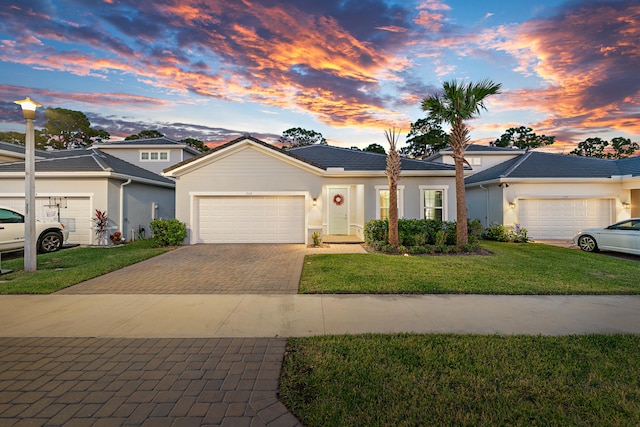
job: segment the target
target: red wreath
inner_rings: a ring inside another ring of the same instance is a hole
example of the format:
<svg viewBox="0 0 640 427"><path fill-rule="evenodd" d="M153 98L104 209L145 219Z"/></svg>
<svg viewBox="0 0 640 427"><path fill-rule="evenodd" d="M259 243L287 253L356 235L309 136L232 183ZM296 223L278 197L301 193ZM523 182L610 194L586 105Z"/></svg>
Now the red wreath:
<svg viewBox="0 0 640 427"><path fill-rule="evenodd" d="M344 196L343 196L340 194L336 194L333 199L333 202L338 206L342 205L344 202Z"/></svg>

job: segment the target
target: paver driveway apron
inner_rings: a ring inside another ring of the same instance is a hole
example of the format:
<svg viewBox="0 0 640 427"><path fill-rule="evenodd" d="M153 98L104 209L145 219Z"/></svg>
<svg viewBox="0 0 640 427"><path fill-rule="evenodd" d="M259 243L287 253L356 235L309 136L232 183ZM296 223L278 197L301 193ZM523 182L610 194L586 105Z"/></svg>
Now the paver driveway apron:
<svg viewBox="0 0 640 427"><path fill-rule="evenodd" d="M306 247L299 244L212 244L184 246L164 254L107 274L59 291L59 294L292 294L297 293Z"/></svg>

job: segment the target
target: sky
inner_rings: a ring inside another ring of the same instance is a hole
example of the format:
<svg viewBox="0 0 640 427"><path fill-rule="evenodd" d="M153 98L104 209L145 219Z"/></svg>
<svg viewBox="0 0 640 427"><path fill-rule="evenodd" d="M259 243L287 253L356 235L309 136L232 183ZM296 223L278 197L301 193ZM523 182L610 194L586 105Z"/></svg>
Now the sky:
<svg viewBox="0 0 640 427"><path fill-rule="evenodd" d="M608 139L621 136L640 143L640 2L636 0L567 1L555 0L508 1L445 0L0 0L0 131L24 131L24 118L14 101L28 96L46 107L58 107L85 112L93 127L107 130L115 141L145 129L157 129L172 139L195 138L208 142L226 142L247 134L274 143L285 130L296 127L320 132L331 145L362 148L374 143L388 147L383 130L394 127L401 130L400 147L412 122L425 117L420 101L438 92L445 81L478 82L487 78L502 85L502 93L487 98L486 111L468 122L472 141L486 145L511 127L528 126L536 133L556 136L556 143L547 150L567 153L587 137ZM46 121L40 109L35 127L42 127Z"/></svg>

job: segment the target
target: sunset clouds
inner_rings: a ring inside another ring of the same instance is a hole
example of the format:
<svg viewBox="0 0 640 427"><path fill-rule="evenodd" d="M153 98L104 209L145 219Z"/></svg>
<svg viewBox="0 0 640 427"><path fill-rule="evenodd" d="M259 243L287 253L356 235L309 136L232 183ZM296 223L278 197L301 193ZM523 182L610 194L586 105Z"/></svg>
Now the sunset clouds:
<svg viewBox="0 0 640 427"><path fill-rule="evenodd" d="M116 127L118 117L128 124L147 121L153 112L207 105L228 105L225 118L235 109L240 117L254 105L263 122L253 117L247 130L278 134L302 120L324 133L362 129L377 133L390 126L407 127L421 115L418 102L452 78L478 80L487 77L503 83L504 94L495 98L494 116L477 129L493 129L495 139L515 120L507 114L516 110L523 123L571 143L608 132L640 139L640 93L640 5L635 1L572 2L525 19L477 6L477 13L462 17L461 2L431 0L396 2L379 0L304 2L289 0L211 0L117 1L71 0L64 1L16 0L0 10L0 91L11 99L23 96L23 92L11 94L8 88L22 88L55 106L100 104L104 122ZM231 117L220 123L222 114L212 114L194 126L202 136L227 127ZM135 118L143 104L146 115ZM23 69L24 78L12 73ZM349 141L344 145L357 145L358 141Z"/></svg>

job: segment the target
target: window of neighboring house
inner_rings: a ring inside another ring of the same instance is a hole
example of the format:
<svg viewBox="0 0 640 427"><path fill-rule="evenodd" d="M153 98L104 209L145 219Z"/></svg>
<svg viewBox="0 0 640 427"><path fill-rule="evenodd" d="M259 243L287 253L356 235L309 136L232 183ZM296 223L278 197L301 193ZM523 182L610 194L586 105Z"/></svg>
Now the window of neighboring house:
<svg viewBox="0 0 640 427"><path fill-rule="evenodd" d="M420 186L422 211L421 215L423 219L431 219L441 221L446 221L447 217L445 209L446 205L446 192L447 188L438 187Z"/></svg>
<svg viewBox="0 0 640 427"><path fill-rule="evenodd" d="M376 211L377 213L377 219L388 219L389 211L389 198L390 192L388 186L376 186L377 195L377 199L376 203L377 207ZM397 194L398 206L398 217L402 218L404 214L403 209L404 202L403 200L404 186L398 186Z"/></svg>
<svg viewBox="0 0 640 427"><path fill-rule="evenodd" d="M471 166L478 166L482 165L482 161L481 157L466 157L467 160Z"/></svg>
<svg viewBox="0 0 640 427"><path fill-rule="evenodd" d="M140 160L143 161L169 161L169 152L165 151L143 151L141 152L140 153Z"/></svg>

